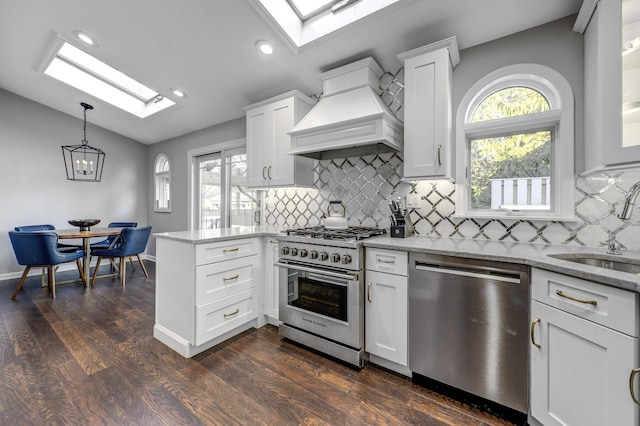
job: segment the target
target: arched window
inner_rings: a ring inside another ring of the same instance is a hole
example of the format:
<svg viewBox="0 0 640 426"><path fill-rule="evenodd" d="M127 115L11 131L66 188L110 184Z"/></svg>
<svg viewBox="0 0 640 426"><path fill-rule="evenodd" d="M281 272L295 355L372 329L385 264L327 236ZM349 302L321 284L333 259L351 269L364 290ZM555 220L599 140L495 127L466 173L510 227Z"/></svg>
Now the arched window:
<svg viewBox="0 0 640 426"><path fill-rule="evenodd" d="M468 91L459 106L456 125L456 216L493 218L503 216L514 216L534 219L573 220L574 123L572 90L564 77L550 68L533 64L520 64L499 69L480 80Z"/></svg>
<svg viewBox="0 0 640 426"><path fill-rule="evenodd" d="M171 212L170 193L170 184L171 180L170 167L170 163L168 157L164 154L159 154L156 158L154 167L155 187L155 211L162 212Z"/></svg>

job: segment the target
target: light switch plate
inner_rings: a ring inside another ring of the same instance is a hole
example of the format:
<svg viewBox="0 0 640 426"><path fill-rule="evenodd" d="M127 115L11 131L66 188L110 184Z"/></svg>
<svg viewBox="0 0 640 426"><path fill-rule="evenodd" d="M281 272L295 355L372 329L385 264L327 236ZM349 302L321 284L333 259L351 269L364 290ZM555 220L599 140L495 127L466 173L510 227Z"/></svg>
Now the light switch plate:
<svg viewBox="0 0 640 426"><path fill-rule="evenodd" d="M420 195L416 193L411 193L413 194L407 194L406 197L406 207L409 208L419 208L420 206Z"/></svg>

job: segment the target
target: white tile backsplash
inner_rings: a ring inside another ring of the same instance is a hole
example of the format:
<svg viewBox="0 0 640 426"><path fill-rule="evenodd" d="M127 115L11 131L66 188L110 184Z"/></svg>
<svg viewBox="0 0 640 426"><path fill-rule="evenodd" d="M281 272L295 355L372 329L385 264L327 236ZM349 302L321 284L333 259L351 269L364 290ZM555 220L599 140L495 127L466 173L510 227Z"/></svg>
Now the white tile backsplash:
<svg viewBox="0 0 640 426"><path fill-rule="evenodd" d="M448 181L423 181L412 183L402 181L402 157L397 153L386 153L376 155L317 161L314 170L314 188L269 189L264 196L271 201L265 208L265 224L290 227L308 227L322 224L322 218L331 200L340 200L346 205L348 221L351 226L368 226L389 227L389 211L388 200L416 192L420 198L420 207L409 211L417 233L482 240L518 241L545 244L596 246L605 241L617 240L626 248L640 250L640 208L635 211L630 221L621 221L616 215L623 203L626 192L634 183L640 180L640 170L619 171L575 178L575 212L579 222L509 220L453 219L455 185Z"/></svg>

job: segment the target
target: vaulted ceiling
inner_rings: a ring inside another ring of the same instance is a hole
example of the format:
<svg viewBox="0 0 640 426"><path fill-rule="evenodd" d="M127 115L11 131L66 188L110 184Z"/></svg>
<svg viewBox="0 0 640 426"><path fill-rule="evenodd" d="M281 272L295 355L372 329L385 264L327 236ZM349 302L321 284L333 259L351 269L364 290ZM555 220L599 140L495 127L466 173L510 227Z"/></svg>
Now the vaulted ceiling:
<svg viewBox="0 0 640 426"><path fill-rule="evenodd" d="M113 0L109 1L43 0L18 1L0 0L0 87L55 109L80 118L82 114L81 101L91 103L95 108L88 116L87 121L146 144L151 144L244 116L243 106L295 89L311 95L322 91L320 72L372 55L384 70L394 72L402 66L395 54L455 35L461 50L476 45L577 13L582 0L446 0L402 0L400 5L296 52L291 48L273 25L259 11L258 0ZM44 75L42 71L58 36L72 43L169 97L169 87L180 87L189 94L176 107L146 119L140 119ZM96 47L80 46L73 34L73 30L83 30L94 36L100 44ZM255 43L263 38L272 42L276 48L274 55L264 56L256 50Z"/></svg>

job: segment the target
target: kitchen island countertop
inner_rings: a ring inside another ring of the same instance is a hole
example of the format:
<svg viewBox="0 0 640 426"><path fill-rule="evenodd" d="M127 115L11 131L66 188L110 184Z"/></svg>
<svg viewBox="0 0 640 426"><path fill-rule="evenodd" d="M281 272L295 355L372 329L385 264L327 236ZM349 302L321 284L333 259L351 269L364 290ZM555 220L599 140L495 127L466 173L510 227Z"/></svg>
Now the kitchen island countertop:
<svg viewBox="0 0 640 426"><path fill-rule="evenodd" d="M153 237L195 244L199 244L223 241L253 237L258 237L268 235L276 236L282 234L282 228L263 226L236 226L238 227L204 230L181 231L153 233Z"/></svg>

